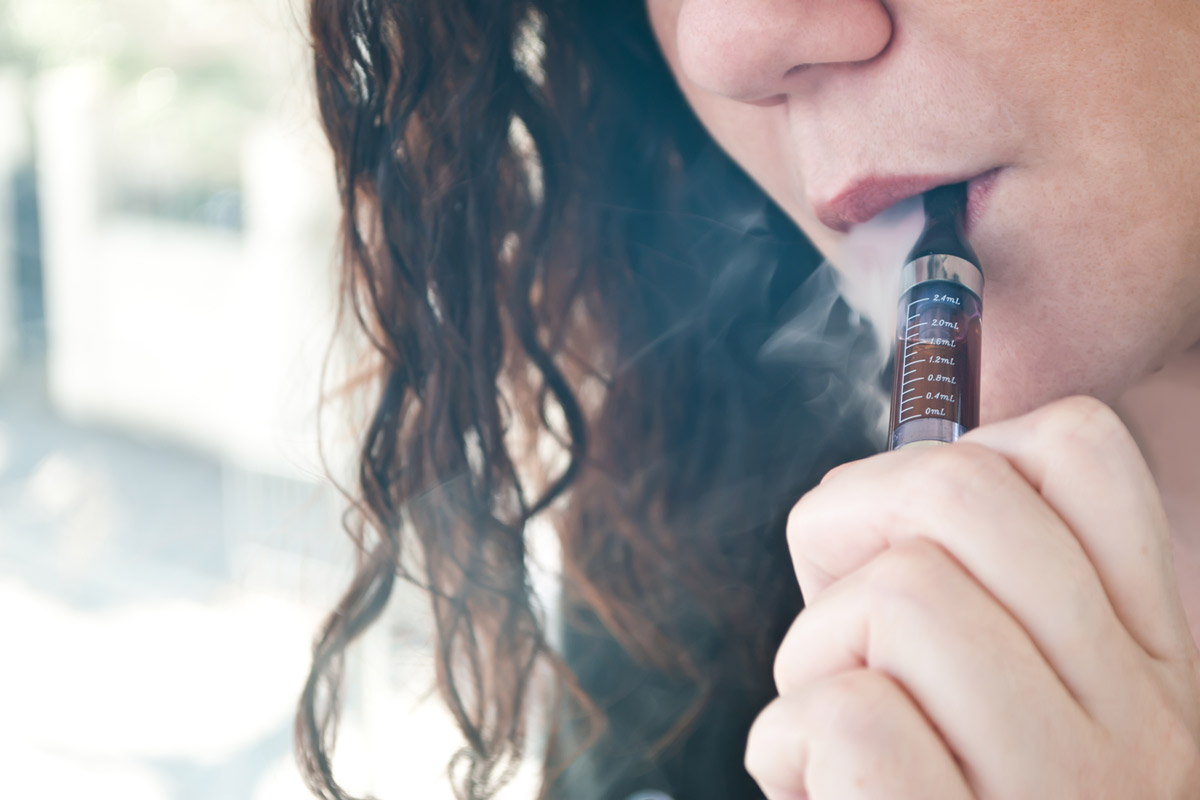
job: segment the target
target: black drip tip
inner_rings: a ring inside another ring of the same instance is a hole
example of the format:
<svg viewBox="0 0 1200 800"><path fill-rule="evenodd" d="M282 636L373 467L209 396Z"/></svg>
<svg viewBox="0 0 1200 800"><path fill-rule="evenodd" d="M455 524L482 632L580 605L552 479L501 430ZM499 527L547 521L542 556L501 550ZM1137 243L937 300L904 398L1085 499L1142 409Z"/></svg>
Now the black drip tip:
<svg viewBox="0 0 1200 800"><path fill-rule="evenodd" d="M979 267L980 261L966 238L964 221L967 203L967 183L939 186L925 193L923 198L926 217L925 227L907 258L906 263L931 255L950 255L966 260Z"/></svg>

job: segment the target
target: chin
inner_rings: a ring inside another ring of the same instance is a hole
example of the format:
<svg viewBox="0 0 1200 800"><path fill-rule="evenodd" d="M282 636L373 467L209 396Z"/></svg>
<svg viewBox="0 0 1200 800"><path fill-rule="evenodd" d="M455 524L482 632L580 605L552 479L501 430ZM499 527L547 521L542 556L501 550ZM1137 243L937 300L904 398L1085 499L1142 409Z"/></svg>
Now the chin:
<svg viewBox="0 0 1200 800"><path fill-rule="evenodd" d="M1063 398L1083 394L1097 397L1110 403L1112 399L1081 380L1063 379L1067 376L1058 375L1059 380L1047 381L1045 376L1041 376L1025 371L1016 375L1000 370L989 375L985 370L980 403L980 424L985 425L1020 416Z"/></svg>
<svg viewBox="0 0 1200 800"><path fill-rule="evenodd" d="M982 395L980 403L980 425L984 426L1016 417L1033 410L1039 406L1021 402L1021 398L1014 398L1006 396L991 396L985 391Z"/></svg>
<svg viewBox="0 0 1200 800"><path fill-rule="evenodd" d="M1041 371L1028 366L1030 359L1018 357L1010 351L995 348L991 353L985 352L982 366L980 408L980 424L985 425L1016 417L1034 410L1062 395L1066 388L1048 385Z"/></svg>
<svg viewBox="0 0 1200 800"><path fill-rule="evenodd" d="M1096 398L1112 407L1133 382L1116 376L1074 375L1061 370L1051 375L1054 381L1028 372L1016 376L1005 374L1001 369L1000 374L983 375L984 383L980 404L980 424L985 425L1023 415L1058 400L1073 396L1084 395Z"/></svg>

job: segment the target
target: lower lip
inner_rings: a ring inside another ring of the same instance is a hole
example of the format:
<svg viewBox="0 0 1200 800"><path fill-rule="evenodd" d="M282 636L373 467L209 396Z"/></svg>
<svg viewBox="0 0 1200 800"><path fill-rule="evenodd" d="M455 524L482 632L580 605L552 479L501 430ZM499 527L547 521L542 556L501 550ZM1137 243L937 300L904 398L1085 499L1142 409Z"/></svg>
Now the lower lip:
<svg viewBox="0 0 1200 800"><path fill-rule="evenodd" d="M987 209L988 201L1000 169L998 168L982 174L968 182L968 198L965 223L966 227L966 232L969 236L979 223Z"/></svg>

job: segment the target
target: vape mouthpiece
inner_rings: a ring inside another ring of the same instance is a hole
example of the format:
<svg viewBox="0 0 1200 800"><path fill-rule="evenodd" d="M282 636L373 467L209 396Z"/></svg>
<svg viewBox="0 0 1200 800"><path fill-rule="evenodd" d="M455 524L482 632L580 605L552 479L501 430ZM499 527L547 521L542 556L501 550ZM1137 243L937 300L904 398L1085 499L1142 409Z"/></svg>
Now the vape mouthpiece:
<svg viewBox="0 0 1200 800"><path fill-rule="evenodd" d="M905 260L907 264L925 256L940 255L952 256L969 262L979 269L980 262L965 235L965 218L967 202L967 184L961 183L938 187L926 193L923 198L926 221L925 226L916 243Z"/></svg>
<svg viewBox="0 0 1200 800"><path fill-rule="evenodd" d="M937 187L923 196L927 223L902 268L889 444L889 450L916 445L949 444L978 424L983 275L978 257L965 236L966 184Z"/></svg>

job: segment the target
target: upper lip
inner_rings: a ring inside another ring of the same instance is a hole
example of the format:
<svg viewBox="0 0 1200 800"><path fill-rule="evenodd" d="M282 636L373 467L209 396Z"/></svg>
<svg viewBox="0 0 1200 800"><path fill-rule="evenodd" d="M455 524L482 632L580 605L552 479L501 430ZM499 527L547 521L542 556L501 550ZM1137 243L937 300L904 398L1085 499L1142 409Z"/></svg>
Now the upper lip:
<svg viewBox="0 0 1200 800"><path fill-rule="evenodd" d="M886 176L870 175L854 180L828 200L813 202L813 209L818 220L831 229L845 233L854 225L865 223L900 201L942 185L966 181L971 176L954 176L922 174Z"/></svg>

